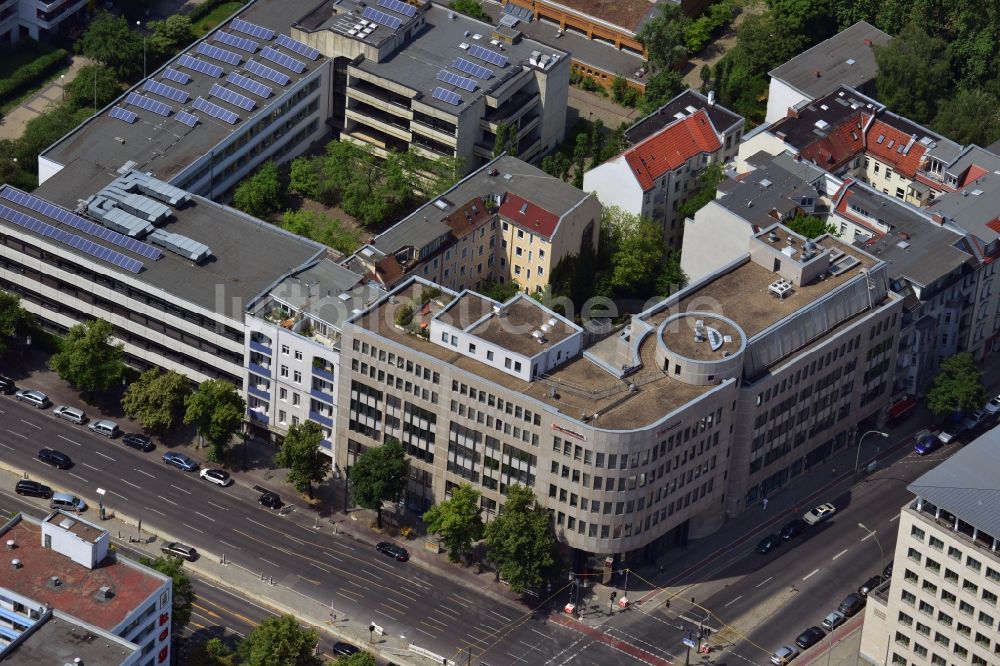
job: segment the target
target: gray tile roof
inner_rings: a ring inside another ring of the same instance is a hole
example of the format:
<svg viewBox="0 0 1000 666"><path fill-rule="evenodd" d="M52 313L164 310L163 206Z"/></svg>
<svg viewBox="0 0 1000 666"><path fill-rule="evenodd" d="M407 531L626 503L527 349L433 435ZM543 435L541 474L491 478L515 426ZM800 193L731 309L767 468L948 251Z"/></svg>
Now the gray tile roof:
<svg viewBox="0 0 1000 666"><path fill-rule="evenodd" d="M1000 174L988 173L968 185L961 191L945 194L933 202L927 209L929 213L942 215L963 229L977 237L986 244L998 238L998 230L990 225L997 217L1000 206Z"/></svg>
<svg viewBox="0 0 1000 666"><path fill-rule="evenodd" d="M751 223L764 228L778 221L770 214L774 208L783 215L790 212L799 205L797 200L803 197L818 198L819 194L815 183L826 173L811 163L796 160L784 154L769 160L768 164L751 172L741 180L728 179L719 184L718 190L726 194L717 199L717 203Z"/></svg>
<svg viewBox="0 0 1000 666"><path fill-rule="evenodd" d="M339 329L355 310L362 309L373 299L384 293L382 290L367 284L361 284L363 276L348 269L329 259L322 259L306 269L288 277L271 291L271 295L295 309L309 314Z"/></svg>
<svg viewBox="0 0 1000 666"><path fill-rule="evenodd" d="M675 114L682 113L689 116L688 106L705 110L717 132L723 133L734 125L743 121L742 117L717 103L710 104L707 97L692 89L687 89L652 113L637 121L625 132L626 137L633 146L676 120Z"/></svg>

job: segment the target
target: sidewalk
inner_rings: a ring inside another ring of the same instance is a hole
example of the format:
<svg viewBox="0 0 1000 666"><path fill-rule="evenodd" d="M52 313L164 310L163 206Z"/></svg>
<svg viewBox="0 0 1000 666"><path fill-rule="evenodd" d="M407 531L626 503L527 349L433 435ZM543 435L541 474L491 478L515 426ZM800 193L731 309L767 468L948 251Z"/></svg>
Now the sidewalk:
<svg viewBox="0 0 1000 666"><path fill-rule="evenodd" d="M63 100L63 87L74 80L82 67L94 63L89 58L79 55L72 55L69 67L61 76L50 81L37 93L9 111L0 124L0 139L19 139L24 132L26 124L46 111L51 104L60 104Z"/></svg>

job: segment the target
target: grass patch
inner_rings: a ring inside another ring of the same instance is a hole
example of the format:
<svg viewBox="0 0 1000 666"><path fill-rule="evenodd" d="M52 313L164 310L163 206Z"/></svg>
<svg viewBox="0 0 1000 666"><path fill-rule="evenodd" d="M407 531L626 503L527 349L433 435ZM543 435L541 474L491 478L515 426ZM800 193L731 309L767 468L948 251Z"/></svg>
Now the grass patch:
<svg viewBox="0 0 1000 666"><path fill-rule="evenodd" d="M202 37L231 15L244 6L245 2L237 1L231 1L220 4L209 13L195 21L193 25L193 29L197 39Z"/></svg>

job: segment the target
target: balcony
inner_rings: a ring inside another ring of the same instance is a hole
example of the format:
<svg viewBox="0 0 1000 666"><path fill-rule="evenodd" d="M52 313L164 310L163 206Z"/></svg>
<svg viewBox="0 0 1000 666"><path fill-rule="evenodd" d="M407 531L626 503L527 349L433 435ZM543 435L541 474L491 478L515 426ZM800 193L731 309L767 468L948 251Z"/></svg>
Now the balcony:
<svg viewBox="0 0 1000 666"><path fill-rule="evenodd" d="M269 356L273 356L273 350L261 342L259 342L251 338L249 345L250 349L263 355Z"/></svg>
<svg viewBox="0 0 1000 666"><path fill-rule="evenodd" d="M525 114L537 107L541 97L536 93L526 93L520 92L515 95L500 108L487 115L479 122L482 129L495 133L500 123L510 124L514 123Z"/></svg>
<svg viewBox="0 0 1000 666"><path fill-rule="evenodd" d="M268 368L253 362L249 362L248 368L250 372L263 377L271 378L271 372Z"/></svg>
<svg viewBox="0 0 1000 666"><path fill-rule="evenodd" d="M318 423L329 427L333 427L333 418L324 415L317 412L313 410L309 410L309 419Z"/></svg>
<svg viewBox="0 0 1000 666"><path fill-rule="evenodd" d="M320 445L322 449L333 452L332 451L332 443L328 440L323 439L325 440L321 440Z"/></svg>
<svg viewBox="0 0 1000 666"><path fill-rule="evenodd" d="M266 401L270 403L271 398L270 393L266 390L255 385L248 385L248 393L256 397Z"/></svg>
<svg viewBox="0 0 1000 666"><path fill-rule="evenodd" d="M313 366L312 372L314 377L321 379L331 383L335 383L336 379L332 369Z"/></svg>
<svg viewBox="0 0 1000 666"><path fill-rule="evenodd" d="M248 409L247 412L249 419L253 422L265 425L267 425L269 421L267 414L262 411L255 409Z"/></svg>
<svg viewBox="0 0 1000 666"><path fill-rule="evenodd" d="M435 140L450 145L456 145L457 141L454 133L448 133L441 129L437 128L415 119L411 123L411 132L415 132Z"/></svg>
<svg viewBox="0 0 1000 666"><path fill-rule="evenodd" d="M334 398L332 394L328 393L316 388L311 388L310 395L318 400L331 405L334 403Z"/></svg>
<svg viewBox="0 0 1000 666"><path fill-rule="evenodd" d="M346 117L367 126L375 128L384 133L405 141L409 141L410 137L409 128L394 118L373 108L359 108L355 107L346 109Z"/></svg>
<svg viewBox="0 0 1000 666"><path fill-rule="evenodd" d="M347 88L346 93L348 98L363 102L388 113L408 119L412 117L413 113L408 104L409 100L397 99L390 92L360 81L354 83Z"/></svg>

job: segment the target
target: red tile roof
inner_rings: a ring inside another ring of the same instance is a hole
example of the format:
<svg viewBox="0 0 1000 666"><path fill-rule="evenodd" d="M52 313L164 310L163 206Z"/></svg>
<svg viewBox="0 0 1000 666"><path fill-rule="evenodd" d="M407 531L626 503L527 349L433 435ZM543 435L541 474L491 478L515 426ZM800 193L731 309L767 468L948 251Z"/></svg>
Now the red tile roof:
<svg viewBox="0 0 1000 666"><path fill-rule="evenodd" d="M960 187L964 187L985 175L989 173L989 171L975 164L974 164L969 167L965 176L960 184Z"/></svg>
<svg viewBox="0 0 1000 666"><path fill-rule="evenodd" d="M451 229L456 238L461 238L478 228L479 224L489 216L488 212L482 200L478 197L469 201L449 215L443 220Z"/></svg>
<svg viewBox="0 0 1000 666"><path fill-rule="evenodd" d="M560 217L537 205L515 194L507 192L498 211L502 217L512 223L526 230L550 239L555 232L559 222Z"/></svg>
<svg viewBox="0 0 1000 666"><path fill-rule="evenodd" d="M910 178L914 178L926 151L926 147L910 135L877 118L872 124L867 135L866 148L867 152L880 161L894 167L896 171ZM909 150L903 153L899 153L899 147L908 145L912 141ZM879 136L883 137L882 141L878 142Z"/></svg>
<svg viewBox="0 0 1000 666"><path fill-rule="evenodd" d="M865 115L861 113L856 113L845 119L838 125L832 129L826 137L820 138L804 147L801 151L802 158L814 162L819 166L828 170L834 170L863 150L864 142L862 129L865 121Z"/></svg>
<svg viewBox="0 0 1000 666"><path fill-rule="evenodd" d="M703 108L693 114L668 125L662 130L626 151L623 155L644 191L651 190L656 180L664 174L679 167L692 157L704 153L712 153L720 149L722 145L708 116Z"/></svg>
<svg viewBox="0 0 1000 666"><path fill-rule="evenodd" d="M986 224L987 227L996 232L1000 234L1000 218L995 218Z"/></svg>
<svg viewBox="0 0 1000 666"><path fill-rule="evenodd" d="M849 199L855 194L851 189L852 183L847 183L844 188L843 195L838 202L835 208L838 213L870 231L874 234L870 241L874 241L884 235L883 231L864 219L850 211L848 204ZM834 198L836 201L836 194Z"/></svg>
<svg viewBox="0 0 1000 666"><path fill-rule="evenodd" d="M42 546L41 527L23 519L2 535L4 540L13 539L18 546L13 552L23 565L15 570L8 565L0 568L0 587L5 587L40 603L49 603L52 607L105 630L111 630L121 623L127 616L161 587L163 580L137 567L118 562L110 555L94 569L88 569L56 551ZM99 602L94 596L102 586L110 586L114 597ZM51 587L51 576L58 576L61 582L58 588Z"/></svg>

